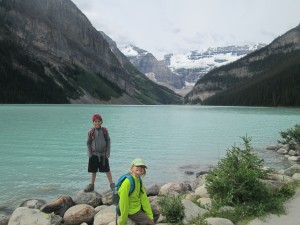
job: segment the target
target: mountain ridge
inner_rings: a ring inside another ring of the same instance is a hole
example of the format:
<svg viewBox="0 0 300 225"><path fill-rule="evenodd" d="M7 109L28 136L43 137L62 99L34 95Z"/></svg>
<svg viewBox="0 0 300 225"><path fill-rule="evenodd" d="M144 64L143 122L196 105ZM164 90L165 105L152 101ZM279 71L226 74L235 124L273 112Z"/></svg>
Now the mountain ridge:
<svg viewBox="0 0 300 225"><path fill-rule="evenodd" d="M41 89L39 94L35 93L33 87L26 91L21 83L15 82L18 78L26 80L32 87L45 86L49 85L60 93L58 98L52 98L56 93L42 93L49 97L49 101L53 103L58 102L71 103L121 103L123 95L126 99L125 103L130 102L136 104L175 104L181 102L180 97L173 92L158 85L146 78L138 71L133 69L129 72L124 66L124 61L120 62L118 58L111 50L109 44L101 32L97 31L86 17L71 0L16 0L12 1L6 0L0 0L1 31L0 40L5 51L1 52L3 61L1 66L3 70L2 81L14 89L3 88L0 93L0 101L10 103L29 103L40 102L43 98ZM22 50L22 58L28 58L27 66L24 59L18 60L16 49ZM38 72L35 68L36 62L41 67ZM141 82L145 84L150 88L140 87ZM7 98L14 95L15 97Z"/></svg>
<svg viewBox="0 0 300 225"><path fill-rule="evenodd" d="M300 57L300 30L298 26L288 31L284 34L274 40L268 45L230 64L214 69L198 80L193 89L185 98L185 103L194 103L218 105L238 105L271 106L300 106L300 98L298 90L300 85Z"/></svg>
<svg viewBox="0 0 300 225"><path fill-rule="evenodd" d="M196 50L180 54L174 54L172 53L165 55L163 60L158 60L148 51L133 45L126 46L120 49L123 53L131 62L135 66L148 77L152 80L171 89L177 93L183 95L183 96L189 92L195 84L199 78L214 68L230 63L252 52L265 46L265 44L257 44L253 46L230 46L210 48L206 50Z"/></svg>

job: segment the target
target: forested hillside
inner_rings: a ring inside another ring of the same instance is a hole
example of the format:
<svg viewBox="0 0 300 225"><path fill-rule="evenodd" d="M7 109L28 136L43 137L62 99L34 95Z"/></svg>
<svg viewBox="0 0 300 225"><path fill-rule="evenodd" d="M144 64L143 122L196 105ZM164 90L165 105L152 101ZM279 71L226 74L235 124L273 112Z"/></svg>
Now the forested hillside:
<svg viewBox="0 0 300 225"><path fill-rule="evenodd" d="M185 96L185 103L211 105L231 105L254 106L300 106L300 24L283 35L277 38L270 44L230 64L214 69L199 79L191 92Z"/></svg>
<svg viewBox="0 0 300 225"><path fill-rule="evenodd" d="M268 73L255 75L251 78L242 80L241 82L236 81L236 85L223 92L221 92L203 101L203 104L214 105L231 105L254 106L300 106L300 51L296 51L286 54L283 53L267 59L253 65L251 65L259 69L259 65L266 64L272 65Z"/></svg>

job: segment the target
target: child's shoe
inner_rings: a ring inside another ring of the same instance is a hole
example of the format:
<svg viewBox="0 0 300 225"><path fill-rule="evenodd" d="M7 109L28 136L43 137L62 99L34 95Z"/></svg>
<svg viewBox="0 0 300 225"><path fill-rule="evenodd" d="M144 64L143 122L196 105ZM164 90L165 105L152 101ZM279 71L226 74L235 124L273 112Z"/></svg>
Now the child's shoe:
<svg viewBox="0 0 300 225"><path fill-rule="evenodd" d="M94 191L94 184L88 184L84 190L84 192L90 192Z"/></svg>

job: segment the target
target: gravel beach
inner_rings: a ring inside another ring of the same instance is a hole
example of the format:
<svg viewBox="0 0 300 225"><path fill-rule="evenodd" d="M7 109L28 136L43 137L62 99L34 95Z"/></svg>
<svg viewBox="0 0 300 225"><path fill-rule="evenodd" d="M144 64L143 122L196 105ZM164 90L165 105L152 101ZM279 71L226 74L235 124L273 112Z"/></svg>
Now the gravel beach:
<svg viewBox="0 0 300 225"><path fill-rule="evenodd" d="M300 225L299 211L300 207L300 188L297 188L294 196L286 202L285 207L286 205L286 213L288 214L278 216L278 215L271 214L262 220L257 218L250 222L248 225L296 225Z"/></svg>

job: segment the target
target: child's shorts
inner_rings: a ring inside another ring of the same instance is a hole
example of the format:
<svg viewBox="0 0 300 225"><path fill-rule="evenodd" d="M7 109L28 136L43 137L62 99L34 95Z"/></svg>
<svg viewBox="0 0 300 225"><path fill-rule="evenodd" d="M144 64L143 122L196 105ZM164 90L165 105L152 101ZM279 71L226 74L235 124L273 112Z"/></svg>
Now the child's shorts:
<svg viewBox="0 0 300 225"><path fill-rule="evenodd" d="M88 172L94 173L99 171L100 172L109 172L110 170L109 162L108 158L104 157L100 157L100 162L98 156L97 156L94 155L89 158L88 168Z"/></svg>

